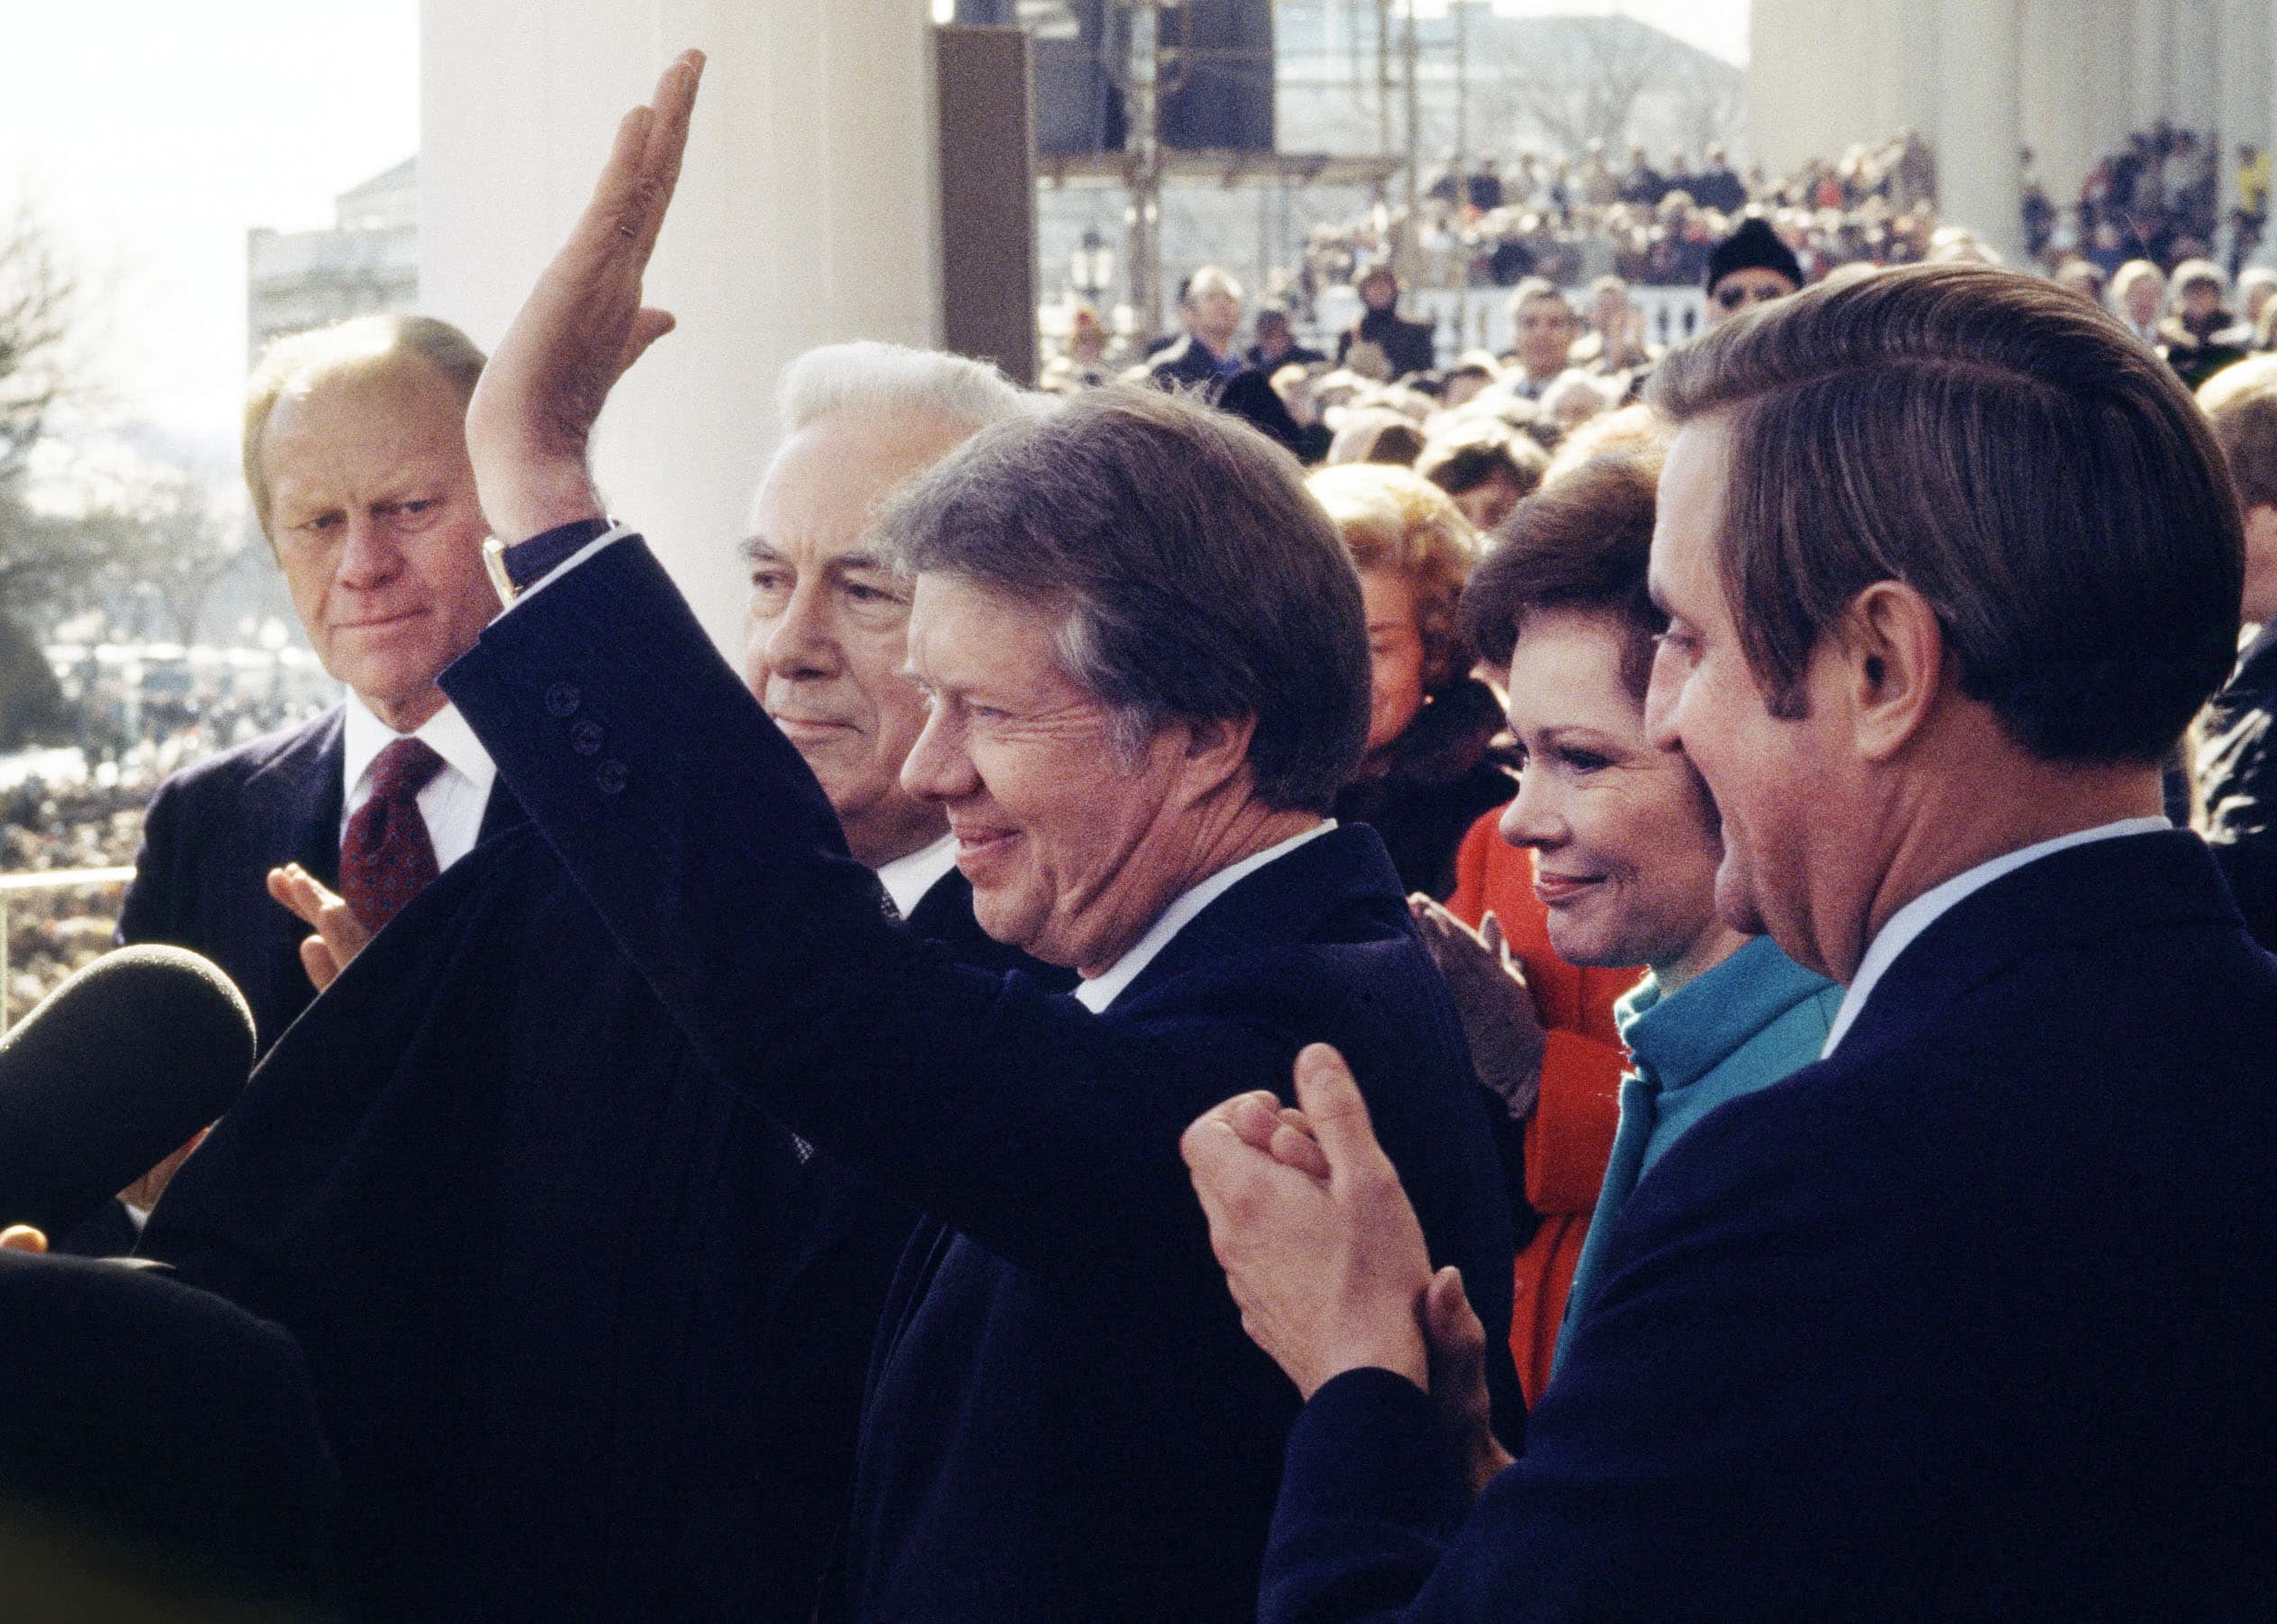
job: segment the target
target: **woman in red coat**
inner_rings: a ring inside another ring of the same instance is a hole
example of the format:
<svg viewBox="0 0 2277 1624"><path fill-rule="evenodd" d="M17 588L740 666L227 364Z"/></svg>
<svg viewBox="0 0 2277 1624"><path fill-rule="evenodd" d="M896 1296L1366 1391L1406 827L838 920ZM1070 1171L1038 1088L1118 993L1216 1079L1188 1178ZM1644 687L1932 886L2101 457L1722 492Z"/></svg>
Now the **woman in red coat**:
<svg viewBox="0 0 2277 1624"><path fill-rule="evenodd" d="M1504 843L1497 831L1501 808L1477 819L1458 849L1455 889L1445 907L1466 925L1483 932L1491 915L1502 943L1522 970L1545 1037L1537 1105L1523 1131L1524 1195L1540 1225L1517 1255L1511 1324L1511 1349L1529 1405L1545 1387L1572 1277L1603 1178L1618 1121L1618 1089L1629 1057L1613 1027L1613 1003L1637 982L1641 970L1572 966L1555 955L1546 934L1546 909L1534 895L1532 853Z"/></svg>

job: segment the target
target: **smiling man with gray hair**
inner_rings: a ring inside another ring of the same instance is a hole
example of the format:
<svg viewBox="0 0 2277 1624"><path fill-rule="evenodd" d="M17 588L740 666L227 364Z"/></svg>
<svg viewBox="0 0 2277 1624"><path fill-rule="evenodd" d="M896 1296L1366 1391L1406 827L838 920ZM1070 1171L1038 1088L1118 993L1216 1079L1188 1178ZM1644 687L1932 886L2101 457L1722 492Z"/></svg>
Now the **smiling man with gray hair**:
<svg viewBox="0 0 2277 1624"><path fill-rule="evenodd" d="M844 1586L828 1615L916 1619L1247 1620L1294 1395L1250 1346L1223 1292L1176 1148L1183 1123L1229 1083L1270 1086L1307 1038L1329 1032L1373 1058L1378 1115L1439 1254L1474 1279L1489 1325L1506 1326L1511 1245L1500 1177L1458 1021L1375 835L1323 817L1364 737L1369 681L1357 573L1292 459L1220 414L1147 391L1095 391L1050 416L997 424L908 488L878 527L882 546L914 570L908 663L930 706L903 786L944 811L988 933L1085 978L1073 998L953 965L887 916L802 759L722 664L645 546L603 519L585 463L592 417L626 361L669 324L638 306L639 282L677 167L700 59L668 69L655 107L628 120L587 213L502 341L471 437L485 504L529 591L447 678L550 843L681 1027L731 1087L928 1213L889 1302L864 1414ZM547 706L565 690L578 696L574 724Z"/></svg>

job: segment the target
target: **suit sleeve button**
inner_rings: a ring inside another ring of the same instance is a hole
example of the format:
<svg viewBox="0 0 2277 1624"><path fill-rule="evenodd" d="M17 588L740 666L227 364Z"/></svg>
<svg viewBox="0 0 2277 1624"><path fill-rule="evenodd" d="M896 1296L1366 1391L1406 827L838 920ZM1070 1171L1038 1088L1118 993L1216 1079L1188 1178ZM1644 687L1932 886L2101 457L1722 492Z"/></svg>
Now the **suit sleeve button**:
<svg viewBox="0 0 2277 1624"><path fill-rule="evenodd" d="M576 722L570 730L569 742L574 752L582 756L592 756L599 753L604 740L604 730L600 723L589 717Z"/></svg>
<svg viewBox="0 0 2277 1624"><path fill-rule="evenodd" d="M599 762L595 774L595 784L602 795L613 796L621 792L626 787L628 778L628 770L622 762L611 758Z"/></svg>
<svg viewBox="0 0 2277 1624"><path fill-rule="evenodd" d="M544 703L548 713L557 718L565 718L574 714L580 707L582 700L581 692L575 685L565 681L552 683L544 695Z"/></svg>

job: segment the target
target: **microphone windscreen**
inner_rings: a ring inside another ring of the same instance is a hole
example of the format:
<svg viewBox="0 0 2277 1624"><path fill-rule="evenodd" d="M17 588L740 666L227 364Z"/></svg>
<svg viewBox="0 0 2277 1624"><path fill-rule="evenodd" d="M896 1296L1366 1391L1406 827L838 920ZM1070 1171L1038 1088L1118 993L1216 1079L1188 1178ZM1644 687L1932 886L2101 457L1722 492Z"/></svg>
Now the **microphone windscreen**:
<svg viewBox="0 0 2277 1624"><path fill-rule="evenodd" d="M69 1232L230 1108L244 1088L255 1058L255 1030L249 1009L230 979L208 960L180 948L142 944L113 951L70 977L0 1041L0 1223L30 1223L56 1236Z"/></svg>

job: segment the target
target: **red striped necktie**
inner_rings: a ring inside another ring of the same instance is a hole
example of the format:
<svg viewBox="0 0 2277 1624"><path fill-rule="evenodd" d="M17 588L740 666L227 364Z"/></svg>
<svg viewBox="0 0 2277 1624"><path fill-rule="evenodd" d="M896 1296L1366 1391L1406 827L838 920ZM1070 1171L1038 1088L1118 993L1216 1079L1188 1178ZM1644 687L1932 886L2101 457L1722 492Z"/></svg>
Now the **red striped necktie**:
<svg viewBox="0 0 2277 1624"><path fill-rule="evenodd" d="M376 933L439 871L431 841L416 798L445 764L440 755L417 738L401 738L382 751L374 763L372 794L349 820L340 854L341 893L357 919Z"/></svg>

